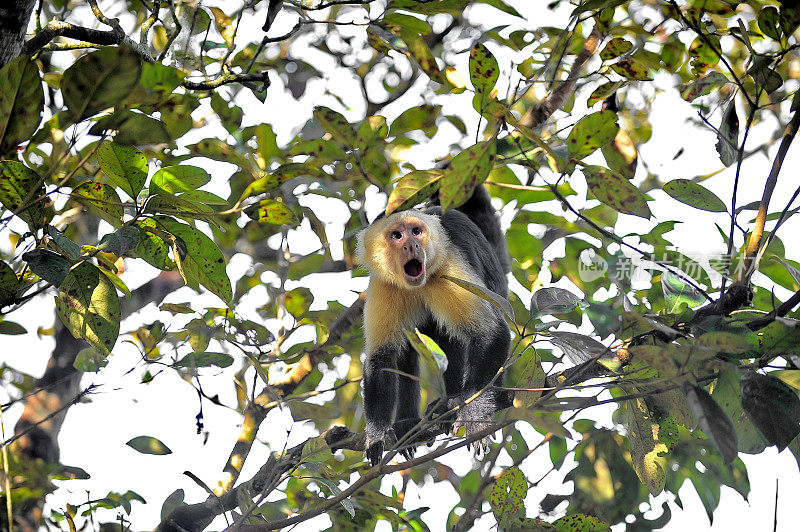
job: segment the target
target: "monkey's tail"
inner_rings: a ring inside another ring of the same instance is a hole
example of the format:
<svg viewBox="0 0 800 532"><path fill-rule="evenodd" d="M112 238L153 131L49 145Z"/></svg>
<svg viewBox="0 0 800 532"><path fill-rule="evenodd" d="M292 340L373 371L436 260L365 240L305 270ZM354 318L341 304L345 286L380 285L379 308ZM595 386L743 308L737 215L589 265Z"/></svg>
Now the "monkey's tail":
<svg viewBox="0 0 800 532"><path fill-rule="evenodd" d="M507 243L502 231L498 215L492 205L490 195L482 184L475 188L472 197L456 209L467 215L470 220L479 228L494 249L505 273L510 272L510 261Z"/></svg>

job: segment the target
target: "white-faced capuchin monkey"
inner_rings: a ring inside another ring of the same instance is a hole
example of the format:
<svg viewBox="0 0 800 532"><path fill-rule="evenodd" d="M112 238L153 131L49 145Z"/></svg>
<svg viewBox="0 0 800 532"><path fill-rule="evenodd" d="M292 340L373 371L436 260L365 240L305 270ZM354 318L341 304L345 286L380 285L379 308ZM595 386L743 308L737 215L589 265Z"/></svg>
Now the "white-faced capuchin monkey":
<svg viewBox="0 0 800 532"><path fill-rule="evenodd" d="M403 332L417 328L437 342L447 356L448 366L443 376L448 397L439 404L446 411L460 405L455 420L455 428L464 426L468 436L484 428L503 400L503 393L490 388L465 406L464 401L489 384L507 358L510 347L510 334L500 309L442 276L449 275L485 287L504 297L508 295L506 272L510 271L507 245L487 191L480 185L468 201L457 209L443 213L440 207L399 212L376 220L359 234L357 252L358 262L371 272L364 313L366 348L363 381L366 422L366 457L375 466L394 438L399 439L420 420L420 392L419 381L402 375L419 376L418 356ZM403 452L407 456L414 455L412 446Z"/></svg>

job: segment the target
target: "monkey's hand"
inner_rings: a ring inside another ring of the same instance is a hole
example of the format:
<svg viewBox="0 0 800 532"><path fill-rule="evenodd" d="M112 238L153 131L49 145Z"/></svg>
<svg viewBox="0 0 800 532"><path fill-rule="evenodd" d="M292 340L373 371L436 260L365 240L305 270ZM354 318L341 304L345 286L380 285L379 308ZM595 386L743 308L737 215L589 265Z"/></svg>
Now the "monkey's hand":
<svg viewBox="0 0 800 532"><path fill-rule="evenodd" d="M372 467L379 463L388 444L396 440L393 429L389 427L381 429L367 426L366 430L365 449L366 458L370 463Z"/></svg>
<svg viewBox="0 0 800 532"><path fill-rule="evenodd" d="M453 426L453 433L457 432L463 427L467 438L491 426L492 422L493 406L478 398L474 401L462 406L458 413L457 419ZM474 442L476 456L488 451L491 440L490 435Z"/></svg>

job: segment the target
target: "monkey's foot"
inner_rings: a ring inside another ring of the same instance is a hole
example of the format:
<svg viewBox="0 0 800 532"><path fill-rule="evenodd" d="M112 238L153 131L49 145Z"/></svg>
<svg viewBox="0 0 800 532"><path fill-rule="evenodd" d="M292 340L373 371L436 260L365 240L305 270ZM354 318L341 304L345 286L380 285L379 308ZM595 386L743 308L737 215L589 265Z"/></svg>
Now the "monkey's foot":
<svg viewBox="0 0 800 532"><path fill-rule="evenodd" d="M486 405L477 402L473 402L463 406L459 412L456 421L453 426L453 433L455 433L463 427L465 432L465 438L469 438L491 426L492 425L491 412L487 410ZM474 442L476 455L487 452L491 441L491 435L488 435ZM472 444L467 446L469 450Z"/></svg>
<svg viewBox="0 0 800 532"><path fill-rule="evenodd" d="M367 428L366 432L365 447L365 457L373 467L379 463L387 446L396 440L393 429L392 428L382 429L373 429Z"/></svg>

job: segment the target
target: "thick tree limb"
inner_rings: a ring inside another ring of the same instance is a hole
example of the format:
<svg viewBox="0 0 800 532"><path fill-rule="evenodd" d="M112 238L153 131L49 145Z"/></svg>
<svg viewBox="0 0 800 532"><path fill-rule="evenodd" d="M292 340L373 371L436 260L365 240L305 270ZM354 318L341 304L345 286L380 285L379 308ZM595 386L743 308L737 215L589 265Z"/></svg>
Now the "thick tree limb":
<svg viewBox="0 0 800 532"><path fill-rule="evenodd" d="M154 59L149 53L146 47L130 39L118 24L110 30L100 30L78 26L59 20L51 20L46 26L24 44L22 52L30 55L40 50L57 37L65 37L100 46L122 45L132 49L144 62L153 63Z"/></svg>
<svg viewBox="0 0 800 532"><path fill-rule="evenodd" d="M0 5L0 67L1 67L20 54L23 46L25 31L35 4L35 0L4 0Z"/></svg>

